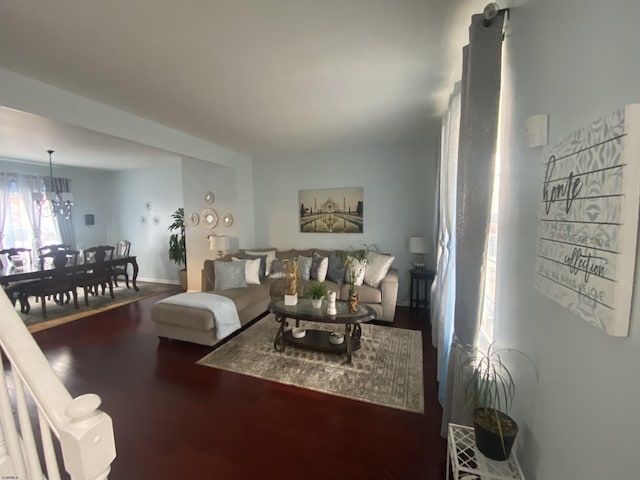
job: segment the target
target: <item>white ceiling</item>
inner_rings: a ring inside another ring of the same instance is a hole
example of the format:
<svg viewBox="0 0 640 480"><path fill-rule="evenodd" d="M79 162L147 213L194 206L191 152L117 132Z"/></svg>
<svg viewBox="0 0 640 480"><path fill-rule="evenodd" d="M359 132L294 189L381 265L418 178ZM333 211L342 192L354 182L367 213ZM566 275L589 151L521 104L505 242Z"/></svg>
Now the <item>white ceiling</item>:
<svg viewBox="0 0 640 480"><path fill-rule="evenodd" d="M0 0L0 67L19 73L255 157L280 152L417 138L431 127L443 111L450 88L460 72L460 49L465 42L471 13L480 13L485 2L467 0L111 0L107 2L80 2L73 0L49 2ZM46 161L46 148L59 149L63 138L68 139L68 157L77 158L73 145L104 154L158 155L155 151L83 130L60 126L31 115L20 118L20 113L0 108L0 157L35 154L23 149L29 145ZM21 132L18 123L30 127Z"/></svg>

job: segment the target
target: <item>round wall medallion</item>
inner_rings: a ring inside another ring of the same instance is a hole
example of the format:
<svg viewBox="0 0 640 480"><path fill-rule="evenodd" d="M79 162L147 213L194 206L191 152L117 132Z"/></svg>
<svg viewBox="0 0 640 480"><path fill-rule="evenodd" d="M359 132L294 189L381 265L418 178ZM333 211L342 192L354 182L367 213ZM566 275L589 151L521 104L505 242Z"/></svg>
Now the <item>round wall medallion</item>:
<svg viewBox="0 0 640 480"><path fill-rule="evenodd" d="M228 227L232 225L233 223L233 218L231 214L229 213L228 213L224 215L222 221L223 219L223 224Z"/></svg>
<svg viewBox="0 0 640 480"><path fill-rule="evenodd" d="M203 201L207 204L212 204L214 200L215 197L213 192L212 191L208 191L203 194Z"/></svg>
<svg viewBox="0 0 640 480"><path fill-rule="evenodd" d="M143 225L145 225L147 222L147 217L143 215L139 217L139 222Z"/></svg>
<svg viewBox="0 0 640 480"><path fill-rule="evenodd" d="M160 217L156 215L156 216L153 217L152 221L153 225L159 225L161 221Z"/></svg>
<svg viewBox="0 0 640 480"><path fill-rule="evenodd" d="M189 223L193 226L197 226L199 224L200 218L197 212L192 212L188 215L188 219Z"/></svg>
<svg viewBox="0 0 640 480"><path fill-rule="evenodd" d="M214 209L204 209L201 214L201 220L204 226L210 229L214 228L218 222L218 216Z"/></svg>

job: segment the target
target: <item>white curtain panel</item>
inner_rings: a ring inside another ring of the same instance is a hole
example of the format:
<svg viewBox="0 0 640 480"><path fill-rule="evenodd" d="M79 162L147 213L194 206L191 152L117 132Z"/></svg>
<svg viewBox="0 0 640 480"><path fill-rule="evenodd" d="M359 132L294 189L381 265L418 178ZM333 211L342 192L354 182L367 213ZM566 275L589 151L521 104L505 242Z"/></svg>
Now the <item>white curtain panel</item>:
<svg viewBox="0 0 640 480"><path fill-rule="evenodd" d="M448 363L448 346L451 342L453 322L446 322L447 318L452 319L455 307L455 238L452 234L455 230L455 205L460 117L461 85L458 81L449 100L448 110L443 118L441 145L441 155L439 173L439 215L436 276L432 285L431 293L432 337L433 346L437 349L437 379L446 378L446 367Z"/></svg>
<svg viewBox="0 0 640 480"><path fill-rule="evenodd" d="M484 292L484 269L490 214L498 128L503 28L506 13L502 11L487 26L483 15L474 15L471 20L469 44L463 50L463 70L461 86L461 100L456 189L455 194L455 228L449 242L454 248L447 261L455 265L455 278L447 278L441 288L449 288L447 301L451 301L451 295L455 290L455 305L453 310L439 308L444 311L443 328L439 327L438 342L442 336L443 365L439 396L443 401L442 435L446 436L448 423L470 424L470 414L464 408L464 394L458 369L459 349L465 345L475 345L480 323L481 305ZM451 332L448 340L444 332Z"/></svg>
<svg viewBox="0 0 640 480"><path fill-rule="evenodd" d="M10 178L9 174L0 171L0 249L4 249L4 236L6 216L7 211L8 207L9 197Z"/></svg>
<svg viewBox="0 0 640 480"><path fill-rule="evenodd" d="M32 252L35 254L41 245L40 232L40 215L34 205L34 193L40 192L43 181L42 177L31 175L16 176L17 190L23 205L25 209L30 227L33 232L33 237Z"/></svg>

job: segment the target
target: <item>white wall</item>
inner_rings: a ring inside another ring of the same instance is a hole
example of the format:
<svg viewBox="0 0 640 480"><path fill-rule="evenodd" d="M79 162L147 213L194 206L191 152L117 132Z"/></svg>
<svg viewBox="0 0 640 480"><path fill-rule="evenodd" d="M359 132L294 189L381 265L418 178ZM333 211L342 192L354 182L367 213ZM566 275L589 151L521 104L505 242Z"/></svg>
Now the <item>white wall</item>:
<svg viewBox="0 0 640 480"><path fill-rule="evenodd" d="M596 480L619 478L638 478L640 467L638 448L640 432L640 331L640 293L636 284L628 339L608 337L540 294L533 287L536 245L537 208L541 198L542 169L539 149L526 149L524 121L531 114L550 113L550 144L596 118L626 104L640 102L640 63L638 53L640 42L640 2L633 0L602 2L578 0L533 0L511 11L509 56L515 78L511 147L505 156L508 171L503 175L505 188L502 201L504 223L501 231L498 311L502 340L531 354L538 360L539 382L522 367L516 366L519 388L515 414L522 427L520 456L528 479L543 480L567 479Z"/></svg>
<svg viewBox="0 0 640 480"><path fill-rule="evenodd" d="M420 234L431 238L433 229L433 209L438 133L436 128L431 132L425 132L425 139L421 144L398 146L372 146L294 155L286 157L257 158L254 163L256 247L275 247L279 249L316 247L322 249L336 249L360 248L363 243L377 245L384 252L388 252L396 256L393 267L398 269L400 283L399 302L408 303L408 272L414 259L408 252L408 236ZM359 234L300 233L299 228L298 190L331 187L364 187L364 232ZM428 265L433 266L432 253L426 257Z"/></svg>

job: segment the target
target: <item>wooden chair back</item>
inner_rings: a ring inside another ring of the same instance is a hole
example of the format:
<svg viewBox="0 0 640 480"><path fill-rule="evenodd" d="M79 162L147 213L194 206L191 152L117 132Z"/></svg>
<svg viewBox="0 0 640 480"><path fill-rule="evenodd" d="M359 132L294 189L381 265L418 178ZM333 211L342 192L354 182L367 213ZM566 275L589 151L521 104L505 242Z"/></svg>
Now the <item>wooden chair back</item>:
<svg viewBox="0 0 640 480"><path fill-rule="evenodd" d="M116 248L116 257L126 257L130 255L130 252L131 242L123 239L118 242L115 248Z"/></svg>

